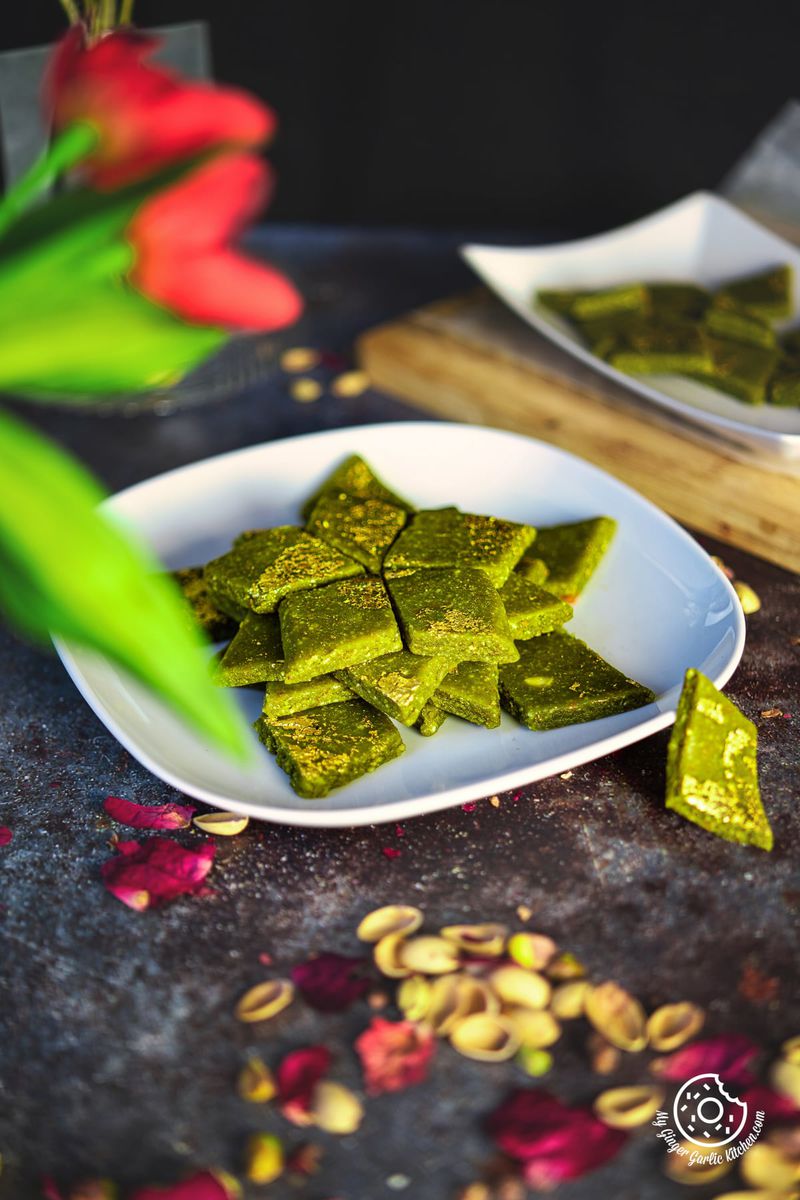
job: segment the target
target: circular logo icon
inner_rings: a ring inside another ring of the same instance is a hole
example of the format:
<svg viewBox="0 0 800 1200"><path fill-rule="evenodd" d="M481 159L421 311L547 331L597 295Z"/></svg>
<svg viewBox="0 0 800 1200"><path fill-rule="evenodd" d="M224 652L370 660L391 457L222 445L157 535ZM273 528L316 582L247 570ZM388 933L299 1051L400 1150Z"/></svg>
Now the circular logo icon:
<svg viewBox="0 0 800 1200"><path fill-rule="evenodd" d="M712 1149L723 1147L737 1138L743 1129L748 1115L747 1104L728 1092L717 1074L700 1074L683 1085L675 1098L673 1113L677 1129L684 1138L695 1145Z"/></svg>

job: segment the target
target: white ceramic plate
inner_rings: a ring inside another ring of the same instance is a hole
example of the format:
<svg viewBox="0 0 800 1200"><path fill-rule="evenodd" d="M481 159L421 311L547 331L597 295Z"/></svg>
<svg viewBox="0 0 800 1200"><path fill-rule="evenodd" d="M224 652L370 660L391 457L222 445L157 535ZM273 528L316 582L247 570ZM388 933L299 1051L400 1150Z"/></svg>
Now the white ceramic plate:
<svg viewBox="0 0 800 1200"><path fill-rule="evenodd" d="M630 377L593 355L566 321L531 301L536 291L543 288L602 288L630 281L692 281L712 289L731 279L786 263L795 267L794 312L800 308L800 250L769 231L720 198L700 191L640 221L599 236L545 247L520 248L469 245L462 247L462 255L483 280L530 325L579 359L642 396L765 459L800 466L800 409L747 405L699 383L673 375ZM796 315L778 329L798 323Z"/></svg>
<svg viewBox="0 0 800 1200"><path fill-rule="evenodd" d="M254 762L245 768L235 765L196 736L135 682L108 661L77 647L58 647L64 664L89 704L117 739L148 769L182 791L219 807L282 823L324 826L356 825L410 817L525 784L607 754L671 724L684 671L695 665L720 685L730 677L740 657L745 636L741 608L727 580L700 547L668 517L631 490L593 466L551 446L505 432L457 424L416 422L387 424L319 433L244 449L162 475L118 494L109 502L114 511L139 530L169 568L203 562L227 549L234 535L248 527L295 522L304 499L345 455L356 451L368 459L389 485L423 507L456 503L465 509L543 525L603 514L617 517L620 528L609 552L579 602L570 628L624 671L654 689L659 701L634 712L548 732L530 732L505 715L500 729L489 731L452 718L433 739L403 729L406 752L401 758L322 800L303 800L295 794L269 754L254 741ZM260 712L260 693L242 688L237 693L249 721Z"/></svg>

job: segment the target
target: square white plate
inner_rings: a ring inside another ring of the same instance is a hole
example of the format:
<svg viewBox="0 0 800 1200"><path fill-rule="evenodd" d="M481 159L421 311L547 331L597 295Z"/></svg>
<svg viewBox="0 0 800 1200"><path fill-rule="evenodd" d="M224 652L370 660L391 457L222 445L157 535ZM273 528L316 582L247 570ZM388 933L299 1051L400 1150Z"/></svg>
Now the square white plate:
<svg viewBox="0 0 800 1200"><path fill-rule="evenodd" d="M691 281L712 289L734 278L788 263L794 268L794 314L780 329L797 323L800 297L800 251L712 193L698 192L644 219L602 235L550 246L524 248L466 245L461 254L488 286L535 329L590 366L649 400L767 460L800 466L800 409L769 406L751 406L694 381L676 376L629 376L592 354L571 325L532 300L541 288L603 288L627 282Z"/></svg>
<svg viewBox="0 0 800 1200"><path fill-rule="evenodd" d="M254 740L254 762L240 767L206 744L138 684L105 659L76 646L59 646L64 664L89 704L118 740L149 770L184 792L216 806L287 824L330 826L356 825L410 817L525 784L599 757L672 724L684 671L694 665L720 685L730 677L743 651L744 623L741 608L728 581L694 540L648 501L595 467L549 445L506 432L448 423L409 422L343 429L273 442L213 458L146 481L111 498L110 507L141 533L169 568L200 563L226 550L241 529L295 522L304 499L348 453L362 453L391 487L422 507L456 503L464 509L543 525L608 513L619 521L619 534L578 604L569 628L627 673L654 689L659 701L633 712L548 732L531 732L504 715L501 728L489 731L452 718L432 739L402 729L407 750L399 759L322 800L301 800L269 754ZM262 699L258 690L238 689L238 698L249 721L257 717Z"/></svg>

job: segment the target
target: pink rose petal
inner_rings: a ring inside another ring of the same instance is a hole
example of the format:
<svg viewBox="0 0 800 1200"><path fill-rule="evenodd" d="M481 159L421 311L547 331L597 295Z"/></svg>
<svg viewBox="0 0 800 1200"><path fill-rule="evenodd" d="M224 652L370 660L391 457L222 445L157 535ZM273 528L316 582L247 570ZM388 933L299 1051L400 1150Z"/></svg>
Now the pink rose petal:
<svg viewBox="0 0 800 1200"><path fill-rule="evenodd" d="M277 1099L283 1113L288 1119L298 1124L306 1124L305 1117L309 1110L314 1089L329 1068L331 1061L330 1051L324 1046L317 1045L301 1048L287 1055L282 1061L276 1070Z"/></svg>
<svg viewBox="0 0 800 1200"><path fill-rule="evenodd" d="M744 1091L739 1097L741 1101L747 1104L750 1112L763 1111L765 1115L765 1120L770 1126L774 1123L800 1122L800 1108L788 1097L774 1091L771 1088L757 1084Z"/></svg>
<svg viewBox="0 0 800 1200"><path fill-rule="evenodd" d="M400 857L402 852L399 850L388 846L382 848L382 852L387 859L396 859Z"/></svg>
<svg viewBox="0 0 800 1200"><path fill-rule="evenodd" d="M4 826L0 826L0 847L3 847L7 845L11 842L13 835L12 830L9 828Z"/></svg>
<svg viewBox="0 0 800 1200"><path fill-rule="evenodd" d="M134 841L117 843L117 855L103 864L101 872L106 888L123 903L140 912L186 894L202 894L206 891L204 883L213 862L216 847L213 842L204 843L196 849L188 849L164 838L154 837L141 844Z"/></svg>
<svg viewBox="0 0 800 1200"><path fill-rule="evenodd" d="M370 979L365 973L366 959L359 957L352 957L326 952L295 967L290 974L306 1002L319 1011L328 1012L342 1011L367 993L371 985Z"/></svg>
<svg viewBox="0 0 800 1200"><path fill-rule="evenodd" d="M147 1187L137 1190L130 1196L130 1200L231 1200L231 1191L212 1171L202 1171L179 1183L162 1187Z"/></svg>
<svg viewBox="0 0 800 1200"><path fill-rule="evenodd" d="M694 1043L666 1057L654 1061L651 1068L660 1078L675 1082L685 1082L699 1074L715 1073L731 1084L747 1087L754 1082L754 1077L748 1068L750 1063L760 1051L759 1046L744 1035L734 1034L725 1034Z"/></svg>
<svg viewBox="0 0 800 1200"><path fill-rule="evenodd" d="M115 821L136 829L175 830L188 827L196 810L195 806L170 803L155 806L149 805L141 805L120 797L109 796L104 801L103 808Z"/></svg>
<svg viewBox="0 0 800 1200"><path fill-rule="evenodd" d="M510 1156L521 1161L525 1180L535 1190L548 1190L567 1180L578 1178L604 1164L616 1155L627 1141L627 1135L605 1125L595 1117L590 1109L566 1106L547 1091L540 1089L519 1089L511 1094L490 1116L486 1127L501 1150Z"/></svg>
<svg viewBox="0 0 800 1200"><path fill-rule="evenodd" d="M376 1016L355 1042L355 1048L361 1060L366 1089L370 1095L402 1090L425 1079L435 1048L435 1041L432 1032L406 1020L391 1021Z"/></svg>

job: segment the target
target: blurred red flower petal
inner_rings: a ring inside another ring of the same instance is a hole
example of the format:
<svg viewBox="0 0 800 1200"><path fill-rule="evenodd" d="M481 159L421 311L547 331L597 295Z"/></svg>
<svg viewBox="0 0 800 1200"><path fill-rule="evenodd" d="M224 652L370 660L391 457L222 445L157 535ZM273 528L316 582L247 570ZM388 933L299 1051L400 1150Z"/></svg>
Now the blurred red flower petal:
<svg viewBox="0 0 800 1200"><path fill-rule="evenodd" d="M45 106L55 132L78 122L94 126L99 138L97 148L82 164L82 172L95 187L112 188L135 181L171 163L220 146L257 146L272 136L277 122L271 110L242 91L182 79L163 67L146 62L159 46L159 40L126 30L115 31L87 46L81 27L74 27L58 42L47 71L44 93Z"/></svg>
<svg viewBox="0 0 800 1200"><path fill-rule="evenodd" d="M230 241L261 208L268 196L270 175L267 165L253 155L225 154L201 166L142 205L125 233L137 253L131 282L150 299L188 321L244 330L273 330L297 320L303 304L293 285L271 266L246 258L231 248Z"/></svg>
<svg viewBox="0 0 800 1200"><path fill-rule="evenodd" d="M6 846L12 841L13 835L12 830L9 828L4 826L0 826L0 847Z"/></svg>
<svg viewBox="0 0 800 1200"><path fill-rule="evenodd" d="M523 1163L524 1178L530 1187L543 1191L556 1187L561 1182L580 1177L606 1163L618 1153L628 1139L626 1134L610 1128L597 1119L590 1109L567 1106L543 1089L519 1089L511 1094L491 1115L487 1123L488 1130L502 1151Z"/></svg>
<svg viewBox="0 0 800 1200"><path fill-rule="evenodd" d="M141 805L120 797L109 796L104 801L103 808L115 821L136 829L174 830L189 827L192 816L196 810L194 806L174 803L152 806Z"/></svg>
<svg viewBox="0 0 800 1200"><path fill-rule="evenodd" d="M739 1098L742 1102L747 1104L751 1113L762 1111L768 1124L800 1121L800 1108L787 1096L780 1094L765 1086L757 1084L742 1093Z"/></svg>
<svg viewBox="0 0 800 1200"><path fill-rule="evenodd" d="M308 1123L305 1119L310 1107L314 1088L330 1067L331 1059L330 1051L324 1046L317 1045L302 1048L288 1054L282 1061L276 1070L277 1098L281 1110L288 1119L298 1124Z"/></svg>
<svg viewBox="0 0 800 1200"><path fill-rule="evenodd" d="M372 1095L402 1090L426 1079L429 1064L435 1050L435 1040L431 1031L406 1020L390 1021L376 1016L355 1042L355 1048L361 1060L367 1092Z"/></svg>
<svg viewBox="0 0 800 1200"><path fill-rule="evenodd" d="M365 958L345 956L329 952L325 952L292 969L291 976L302 996L313 1007L322 1012L335 1012L342 1011L355 1001L365 995L371 985L370 979L364 973L366 962Z"/></svg>
<svg viewBox="0 0 800 1200"><path fill-rule="evenodd" d="M760 1051L759 1046L744 1035L736 1034L725 1034L694 1043L668 1056L654 1061L651 1068L660 1078L676 1082L684 1082L699 1074L711 1073L718 1074L729 1083L745 1087L754 1082L754 1076L748 1068L750 1063Z"/></svg>
<svg viewBox="0 0 800 1200"><path fill-rule="evenodd" d="M212 864L216 848L212 842L205 843L196 850L190 850L164 838L154 837L141 844L134 841L117 843L117 855L103 864L101 872L106 888L123 903L139 911L162 904L185 894L202 894L205 890L204 882Z"/></svg>
<svg viewBox="0 0 800 1200"><path fill-rule="evenodd" d="M210 1171L202 1171L179 1183L162 1187L147 1187L137 1190L130 1196L130 1200L230 1200L231 1192L222 1179Z"/></svg>

